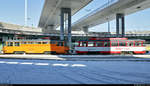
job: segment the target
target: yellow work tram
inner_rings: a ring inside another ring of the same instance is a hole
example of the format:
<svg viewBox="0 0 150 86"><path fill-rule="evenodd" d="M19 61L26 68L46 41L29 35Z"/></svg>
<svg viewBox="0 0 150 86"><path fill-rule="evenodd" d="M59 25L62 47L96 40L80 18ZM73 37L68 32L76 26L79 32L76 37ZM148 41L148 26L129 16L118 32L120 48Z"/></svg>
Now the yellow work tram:
<svg viewBox="0 0 150 86"><path fill-rule="evenodd" d="M43 54L41 53L48 54L67 54L69 50L69 47L67 47L65 42L64 41L50 40L9 40L7 41L6 41L4 46L3 49L3 53L6 54L21 54L25 53L30 54Z"/></svg>

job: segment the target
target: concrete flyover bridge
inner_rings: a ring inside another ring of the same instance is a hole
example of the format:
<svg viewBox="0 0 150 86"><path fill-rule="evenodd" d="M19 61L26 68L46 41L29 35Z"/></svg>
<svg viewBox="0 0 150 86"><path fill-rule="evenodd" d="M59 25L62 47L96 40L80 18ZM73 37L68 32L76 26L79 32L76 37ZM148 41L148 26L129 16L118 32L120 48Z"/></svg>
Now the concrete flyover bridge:
<svg viewBox="0 0 150 86"><path fill-rule="evenodd" d="M72 45L71 44L71 17L73 15L92 1L93 0L45 0L45 2L42 13L40 18L39 25L38 25L41 29L42 27L42 32L45 33L50 33L53 29L53 31L56 30L57 27L60 26L60 39L63 40L64 40L64 36L65 28L67 28L68 32L67 30L68 38L68 46L70 46L70 49ZM67 24L66 22L67 20Z"/></svg>
<svg viewBox="0 0 150 86"><path fill-rule="evenodd" d="M42 28L42 31L46 33L48 33L52 31L50 30L54 30L61 24L61 20L60 18L61 14L63 15L62 12L63 8L65 8L67 9L64 9L65 11L65 12L63 11L63 13L68 13L66 12L70 10L68 9L71 9L71 15L73 15L77 12L82 8L91 2L93 0L45 0L44 6L42 12L39 23L38 27ZM61 16L63 17L65 16L63 16ZM64 20L66 20L65 18Z"/></svg>
<svg viewBox="0 0 150 86"><path fill-rule="evenodd" d="M72 30L76 30L76 31L80 30L87 31L88 33L88 28L101 24L105 23L114 19L116 19L116 31L117 35L121 34L123 37L125 33L125 29L124 25L125 27L124 20L125 22L124 16L140 11L146 9L150 7L150 0L111 0L111 1L105 4L99 8L90 13L77 21L72 25Z"/></svg>

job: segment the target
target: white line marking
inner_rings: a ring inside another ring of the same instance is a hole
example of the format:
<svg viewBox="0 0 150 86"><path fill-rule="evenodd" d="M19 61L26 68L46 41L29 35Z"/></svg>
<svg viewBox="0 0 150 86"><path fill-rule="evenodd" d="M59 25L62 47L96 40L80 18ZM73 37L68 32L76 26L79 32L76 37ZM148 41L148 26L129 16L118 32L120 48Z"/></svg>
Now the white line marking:
<svg viewBox="0 0 150 86"><path fill-rule="evenodd" d="M25 64L32 65L34 63L22 62L24 63L19 63L21 64Z"/></svg>
<svg viewBox="0 0 150 86"><path fill-rule="evenodd" d="M18 64L20 62L4 62L7 64Z"/></svg>
<svg viewBox="0 0 150 86"><path fill-rule="evenodd" d="M51 64L54 66L64 66L65 67L69 65L70 64Z"/></svg>
<svg viewBox="0 0 150 86"><path fill-rule="evenodd" d="M87 65L81 64L74 64L70 66L74 67L85 67Z"/></svg>
<svg viewBox="0 0 150 86"><path fill-rule="evenodd" d="M4 61L0 61L0 63L7 63Z"/></svg>
<svg viewBox="0 0 150 86"><path fill-rule="evenodd" d="M46 65L49 65L49 63L36 63L33 65L44 65L42 66Z"/></svg>

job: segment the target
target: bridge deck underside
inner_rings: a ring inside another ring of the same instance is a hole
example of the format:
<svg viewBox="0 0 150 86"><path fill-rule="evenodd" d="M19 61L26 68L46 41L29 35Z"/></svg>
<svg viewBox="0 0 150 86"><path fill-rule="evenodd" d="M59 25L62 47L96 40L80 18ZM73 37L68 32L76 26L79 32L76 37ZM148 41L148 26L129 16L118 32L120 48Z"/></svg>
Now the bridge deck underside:
<svg viewBox="0 0 150 86"><path fill-rule="evenodd" d="M116 14L119 13L121 13L125 15L128 15L136 12L139 11L149 8L150 8L150 0L117 0L119 1L109 6L108 7L106 3L106 8L105 6L102 10L101 8L96 10L96 12L92 12L82 18L76 22L72 25L72 30L82 30L83 27L88 26L89 28L97 25L105 23L112 20L116 18ZM115 0L111 0L113 1Z"/></svg>
<svg viewBox="0 0 150 86"><path fill-rule="evenodd" d="M60 25L60 8L71 8L72 12L71 10L72 15L73 15L77 12L82 8L92 1L93 0L45 0L44 8L43 9L40 19L39 24L38 26L42 28L46 28L47 26L51 25L55 26L53 28L59 27L57 26Z"/></svg>

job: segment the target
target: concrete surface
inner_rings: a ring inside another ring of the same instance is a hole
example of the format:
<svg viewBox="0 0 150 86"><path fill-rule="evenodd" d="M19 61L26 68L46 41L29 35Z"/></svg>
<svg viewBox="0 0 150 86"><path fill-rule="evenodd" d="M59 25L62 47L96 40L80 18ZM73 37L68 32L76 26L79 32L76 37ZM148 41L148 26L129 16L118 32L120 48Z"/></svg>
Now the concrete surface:
<svg viewBox="0 0 150 86"><path fill-rule="evenodd" d="M33 59L35 60L21 59L0 59L0 84L150 84L150 62L144 61L65 61L39 60Z"/></svg>
<svg viewBox="0 0 150 86"><path fill-rule="evenodd" d="M150 60L150 55L41 55L43 54L39 55L41 54L38 55L34 55L22 54L23 55L19 54L21 55L8 54L6 55L0 55L0 58L13 58L28 59L41 59L56 60L105 60L107 58L108 60L108 58L112 60L114 59L117 60L115 59L120 60L126 60L124 59L129 60L146 59Z"/></svg>

